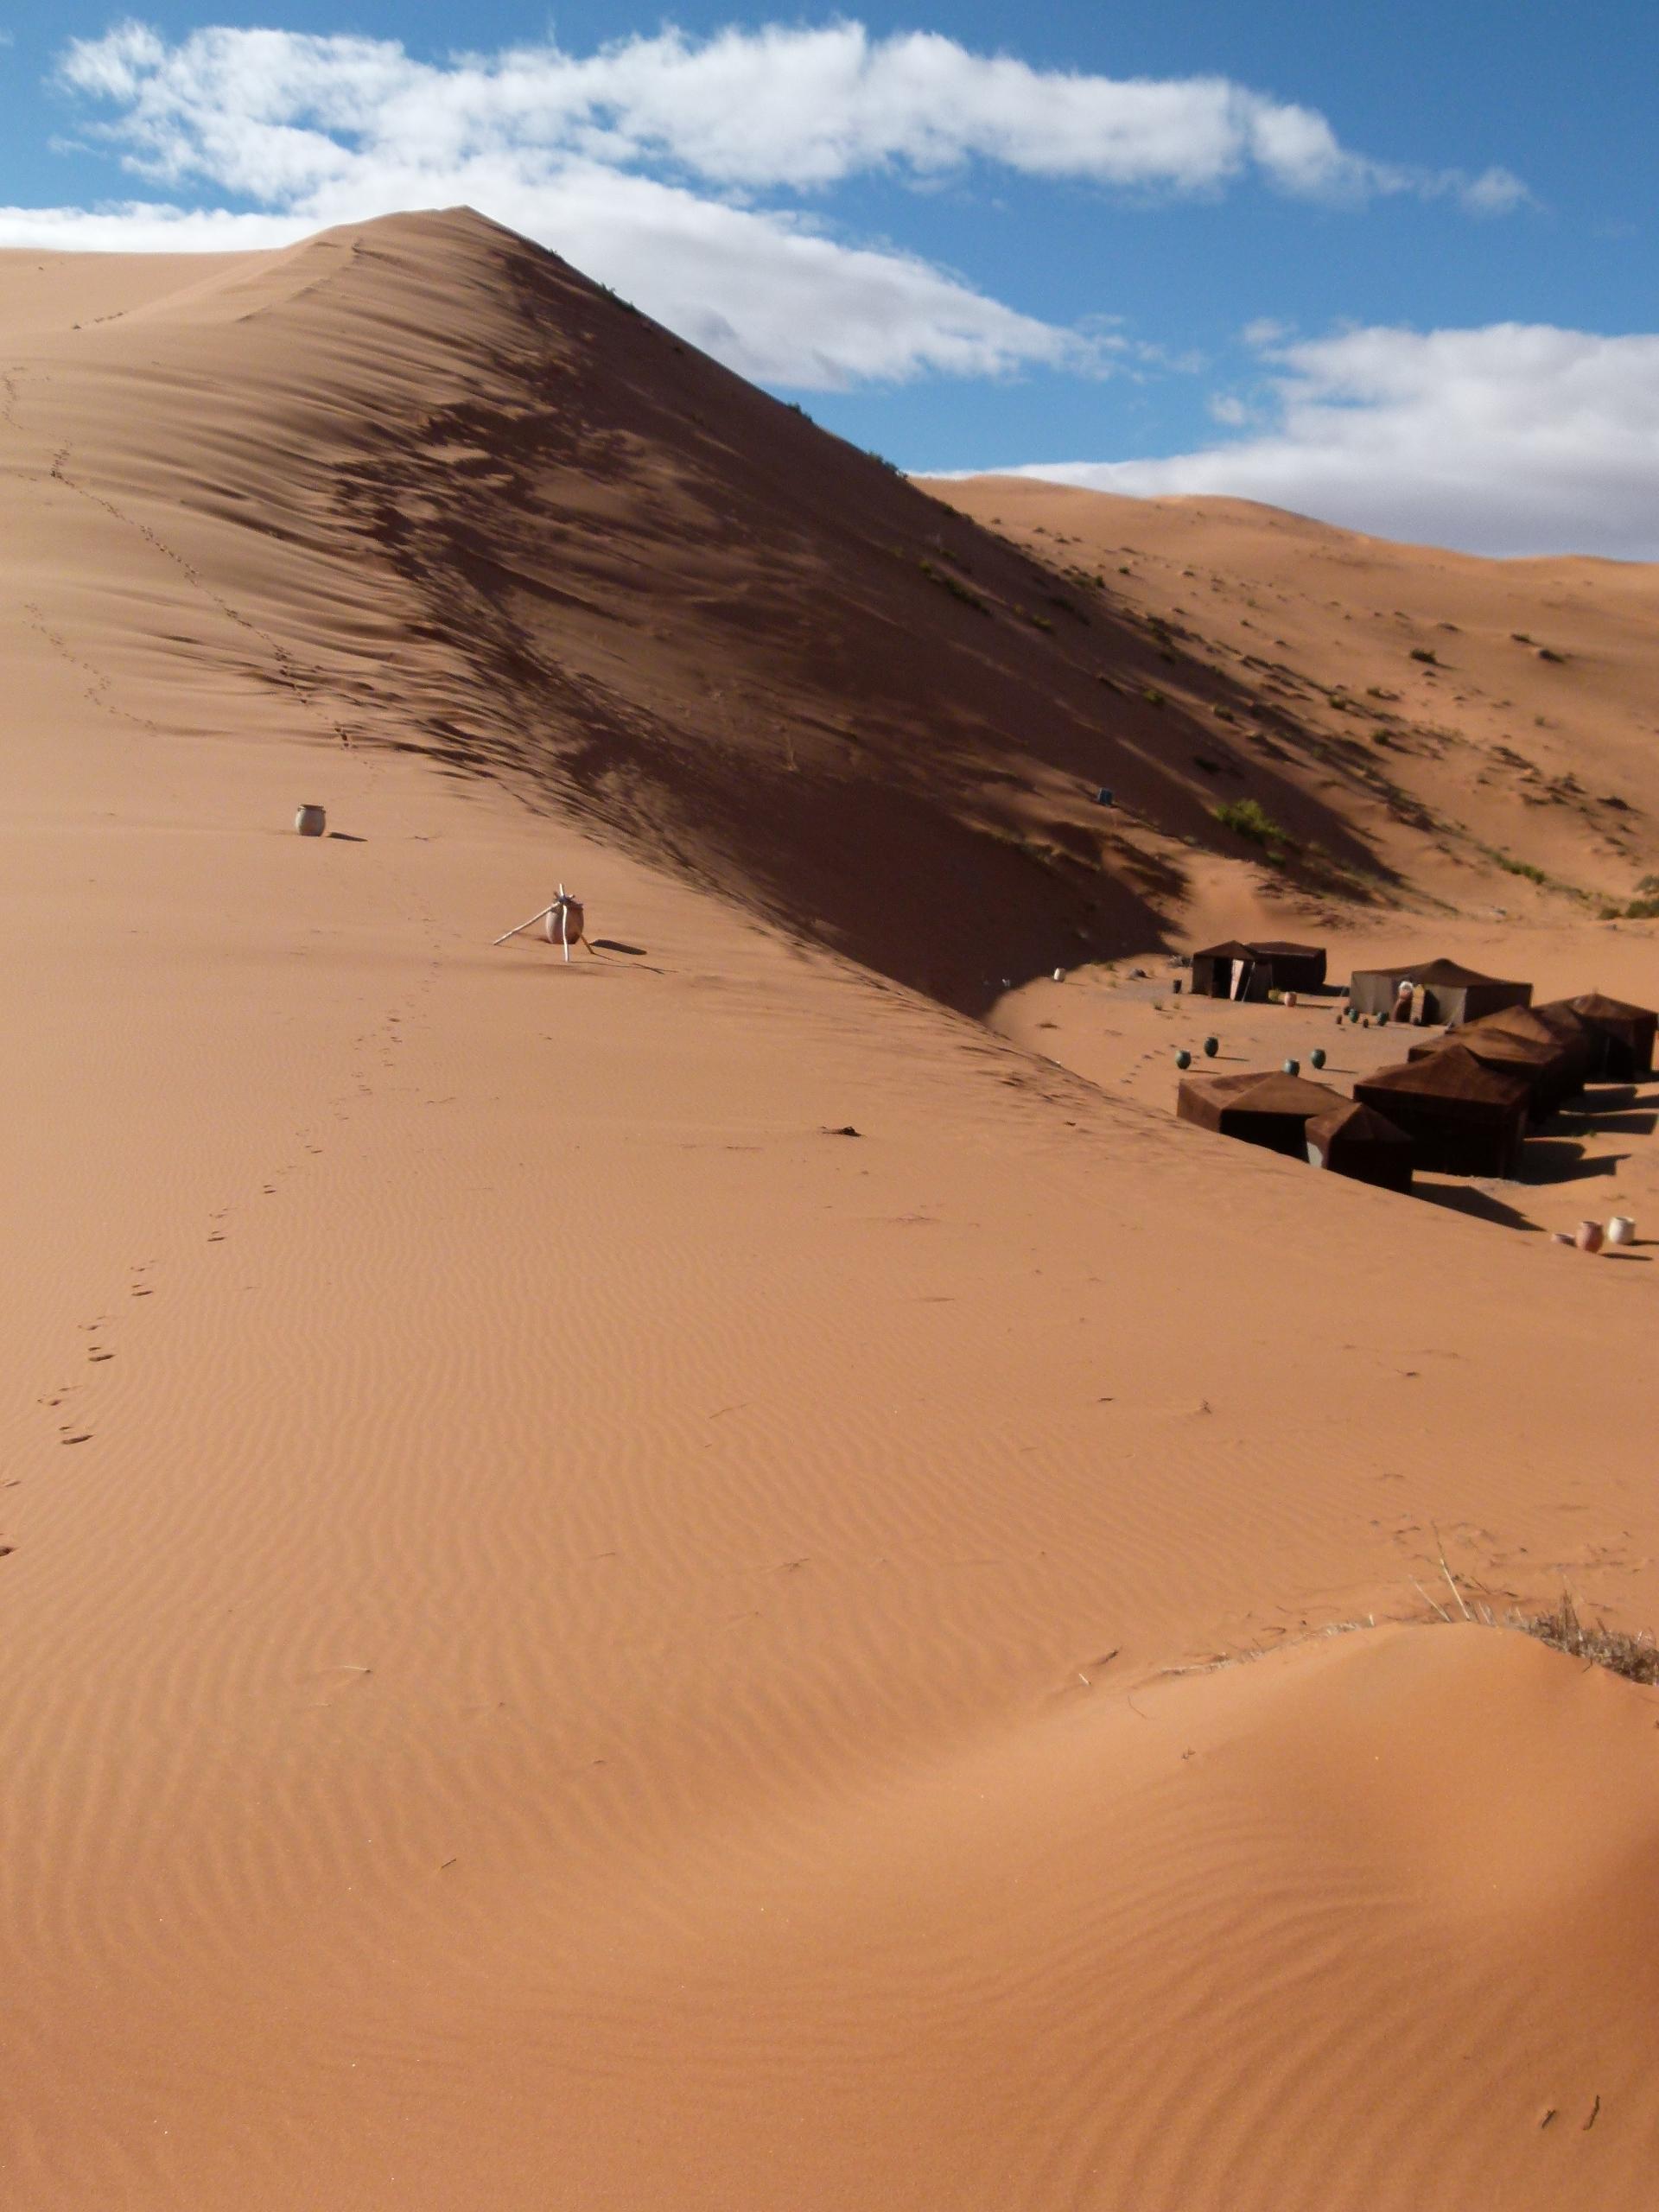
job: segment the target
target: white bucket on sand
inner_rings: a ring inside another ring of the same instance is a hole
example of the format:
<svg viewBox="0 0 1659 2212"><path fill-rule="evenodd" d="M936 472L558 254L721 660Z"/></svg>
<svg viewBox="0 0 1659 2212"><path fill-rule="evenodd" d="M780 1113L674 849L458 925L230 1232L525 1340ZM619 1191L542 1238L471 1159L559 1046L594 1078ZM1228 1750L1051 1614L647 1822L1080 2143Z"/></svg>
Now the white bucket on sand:
<svg viewBox="0 0 1659 2212"><path fill-rule="evenodd" d="M297 808L295 822L296 830L300 835L307 836L322 836L326 827L326 811L321 804L303 804Z"/></svg>
<svg viewBox="0 0 1659 2212"><path fill-rule="evenodd" d="M1579 1224L1574 1240L1579 1249L1591 1254L1599 1251L1605 1240L1601 1223L1586 1218Z"/></svg>
<svg viewBox="0 0 1659 2212"><path fill-rule="evenodd" d="M1636 1224L1632 1217L1617 1215L1609 1219L1605 1232L1605 1241L1609 1246L1627 1246L1635 1243Z"/></svg>
<svg viewBox="0 0 1659 2212"><path fill-rule="evenodd" d="M1287 1007L1295 1007L1299 1002L1298 993L1294 990L1286 990L1282 995L1282 1004Z"/></svg>

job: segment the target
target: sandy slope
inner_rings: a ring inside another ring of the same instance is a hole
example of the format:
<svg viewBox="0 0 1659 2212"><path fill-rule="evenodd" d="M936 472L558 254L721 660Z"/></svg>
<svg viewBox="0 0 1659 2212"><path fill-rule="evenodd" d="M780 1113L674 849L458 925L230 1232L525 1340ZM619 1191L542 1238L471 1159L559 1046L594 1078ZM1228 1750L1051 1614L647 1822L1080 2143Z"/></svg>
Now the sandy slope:
<svg viewBox="0 0 1659 2212"><path fill-rule="evenodd" d="M986 477L931 487L1073 578L1098 577L1113 601L1167 657L1158 677L1173 712L1190 711L1166 747L1211 804L1254 796L1274 811L1274 786L1336 804L1377 857L1382 876L1459 904L1496 898L1514 912L1587 918L1610 900L1623 904L1659 862L1659 710L1653 683L1652 639L1659 613L1659 569L1580 557L1497 562L1369 538L1272 509L1228 499L1135 500L1020 479ZM1277 817L1306 838L1319 833L1296 806L1280 805ZM1547 887L1505 872L1502 858L1544 872Z"/></svg>
<svg viewBox="0 0 1659 2212"><path fill-rule="evenodd" d="M728 578L695 601L700 543L682 512L650 556L624 410L610 478L590 440L551 480L614 505L569 538L570 601L523 621L537 664L479 645L453 506L435 496L416 552L369 509L416 388L447 424L524 317L487 230L438 219L226 265L47 264L60 304L7 322L0 545L10 1205L0 1410L0 1904L6 1932L7 2088L0 2168L18 2205L1122 2208L1645 2204L1656 2104L1649 1863L1659 1831L1654 1697L1501 1632L1417 1625L1441 1548L1500 1604L1574 1586L1630 1622L1659 1616L1646 1262L1562 1268L1533 1241L1214 1146L889 981L943 962L968 1000L971 962L845 836L879 805L815 772L825 850L787 929L767 925L809 830L758 773L741 805L697 750L712 725L639 703L690 696L682 653L750 685ZM814 563L843 595L865 572L810 514L791 523L798 569L756 621L817 633ZM603 957L487 944L564 877L583 892ZM925 837L967 927L981 831L930 799ZM602 649L591 574L603 559L663 620ZM942 734L939 789L988 786L1005 754ZM815 744L802 664L772 646L785 732ZM849 612L846 663L889 703L899 681ZM324 802L339 837L302 842L287 829L297 798ZM1006 631L921 580L917 605ZM534 536L523 488L506 485L501 529ZM942 683L962 652L949 630L924 640ZM1413 1624L1300 1640L1369 1615ZM479 467L513 474L497 423Z"/></svg>

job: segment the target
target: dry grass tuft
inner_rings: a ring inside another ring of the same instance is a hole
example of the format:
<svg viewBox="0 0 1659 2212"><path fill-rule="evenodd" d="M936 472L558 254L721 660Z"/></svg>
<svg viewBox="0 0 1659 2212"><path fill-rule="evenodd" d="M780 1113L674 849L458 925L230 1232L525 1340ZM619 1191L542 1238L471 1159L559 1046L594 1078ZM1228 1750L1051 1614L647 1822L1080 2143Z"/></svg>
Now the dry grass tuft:
<svg viewBox="0 0 1659 2212"><path fill-rule="evenodd" d="M1629 1680L1648 1686L1659 1685L1659 1646L1649 1631L1634 1632L1610 1628L1599 1620L1592 1627L1584 1621L1570 1592L1564 1590L1559 1607L1553 1611L1517 1618L1515 1624L1532 1637L1573 1656L1605 1668Z"/></svg>

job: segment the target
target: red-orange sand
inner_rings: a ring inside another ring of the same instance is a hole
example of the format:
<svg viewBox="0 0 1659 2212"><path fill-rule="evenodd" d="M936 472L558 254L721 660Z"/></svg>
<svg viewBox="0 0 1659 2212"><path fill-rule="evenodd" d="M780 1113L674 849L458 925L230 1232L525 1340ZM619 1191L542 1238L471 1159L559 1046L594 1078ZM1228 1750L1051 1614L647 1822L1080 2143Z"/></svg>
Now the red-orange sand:
<svg viewBox="0 0 1659 2212"><path fill-rule="evenodd" d="M1173 1086L1079 1074L968 1017L1045 991L1141 1006L1104 968L1292 908L1160 748L1172 714L1098 683L1131 651L1109 609L1037 626L1042 571L473 217L400 218L277 255L213 262L0 256L0 549L9 1263L0 1281L0 1923L4 1928L3 2201L36 2211L499 2207L1210 2212L1648 2206L1659 2110L1659 1697L1504 1630L1462 1624L1439 1560L1499 1612L1574 1592L1628 1627L1659 1619L1650 1243L1615 1262L1294 1167L1176 1124ZM1386 912L1332 908L1351 942L1525 957L1527 930L1446 911L1427 872ZM1640 928L1552 912L1549 959L1638 997ZM582 895L600 953L489 943L563 881ZM1333 786L1324 842L1405 871L1418 848L1345 822ZM1141 817L1099 826L1083 769L1106 756ZM329 837L292 833L299 801L327 806ZM983 612L935 583L946 553Z"/></svg>

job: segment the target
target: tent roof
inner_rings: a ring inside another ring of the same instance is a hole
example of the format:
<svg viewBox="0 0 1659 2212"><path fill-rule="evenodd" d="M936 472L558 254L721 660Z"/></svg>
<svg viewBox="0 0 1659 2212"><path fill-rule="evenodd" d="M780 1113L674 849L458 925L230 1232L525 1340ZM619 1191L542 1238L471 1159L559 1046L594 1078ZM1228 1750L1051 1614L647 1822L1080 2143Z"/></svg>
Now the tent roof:
<svg viewBox="0 0 1659 2212"><path fill-rule="evenodd" d="M1356 976L1380 976L1408 980L1414 982L1452 986L1485 984L1505 981L1467 968L1456 962L1443 958L1356 970Z"/></svg>
<svg viewBox="0 0 1659 2212"><path fill-rule="evenodd" d="M1484 1019L1459 1026L1454 1033L1456 1042L1475 1058L1488 1065L1495 1062L1529 1070L1559 1069L1567 1064L1568 1057L1561 1043L1547 1031L1541 1037L1522 1033L1504 1025Z"/></svg>
<svg viewBox="0 0 1659 2212"><path fill-rule="evenodd" d="M1275 1071L1255 1071L1243 1074L1187 1079L1181 1086L1226 1109L1281 1116L1300 1115L1306 1117L1323 1114L1351 1103L1329 1086Z"/></svg>
<svg viewBox="0 0 1659 2212"><path fill-rule="evenodd" d="M1655 1010L1606 996L1592 990L1564 1002L1571 1011L1590 1020L1600 1019L1622 1020L1656 1019Z"/></svg>
<svg viewBox="0 0 1659 2212"><path fill-rule="evenodd" d="M1541 1023L1561 1041L1575 1039L1581 1040L1588 1034L1588 1026L1584 1017L1565 999L1544 1002L1535 1002L1529 1007L1503 1009L1501 1014L1486 1017L1482 1020Z"/></svg>
<svg viewBox="0 0 1659 2212"><path fill-rule="evenodd" d="M1262 940L1247 942L1230 940L1199 949L1193 953L1192 958L1224 957L1231 958L1291 956L1300 957L1319 957L1325 949L1321 946L1281 941Z"/></svg>
<svg viewBox="0 0 1659 2212"><path fill-rule="evenodd" d="M1308 1136L1326 1143L1338 1135L1346 1142L1410 1145L1410 1138L1382 1114L1359 1102L1350 1100L1325 1114L1311 1118L1307 1125Z"/></svg>
<svg viewBox="0 0 1659 2212"><path fill-rule="evenodd" d="M1584 1020L1562 1002L1541 1006L1508 1007L1460 1026L1456 1033L1463 1040L1476 1033L1509 1035L1565 1052L1570 1059L1580 1058L1588 1050L1588 1028Z"/></svg>
<svg viewBox="0 0 1659 2212"><path fill-rule="evenodd" d="M1377 1088L1422 1097L1443 1097L1484 1103L1506 1109L1525 1102L1529 1088L1526 1077L1486 1066L1460 1044L1446 1042L1422 1058L1385 1067L1362 1079L1363 1088Z"/></svg>

